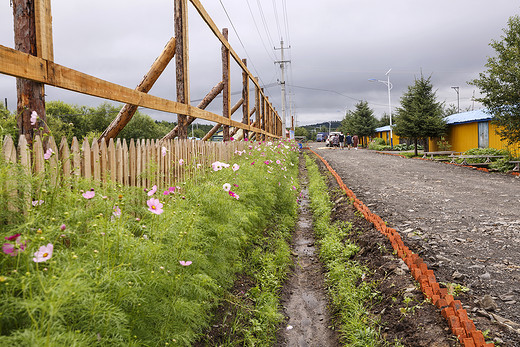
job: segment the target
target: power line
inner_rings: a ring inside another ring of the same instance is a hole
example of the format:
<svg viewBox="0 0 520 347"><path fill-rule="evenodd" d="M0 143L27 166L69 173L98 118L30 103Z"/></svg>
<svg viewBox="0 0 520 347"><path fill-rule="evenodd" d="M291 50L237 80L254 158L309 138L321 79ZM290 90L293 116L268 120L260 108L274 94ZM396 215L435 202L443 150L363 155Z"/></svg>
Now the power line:
<svg viewBox="0 0 520 347"><path fill-rule="evenodd" d="M259 8L260 14L263 24L265 30L267 34L268 39L272 47L274 47L275 46L271 36L263 10L261 5L260 0L257 0L257 4Z"/></svg>
<svg viewBox="0 0 520 347"><path fill-rule="evenodd" d="M240 43L243 48L245 53L248 58L260 81L263 83L259 73L256 68L245 47L228 13L222 1L223 0L219 0L220 3L232 27Z"/></svg>
<svg viewBox="0 0 520 347"><path fill-rule="evenodd" d="M267 48L264 41L257 24L250 5L249 0L246 0L249 10L250 13L257 32L259 36L263 46L270 59L275 60L276 60L276 58Z"/></svg>
<svg viewBox="0 0 520 347"><path fill-rule="evenodd" d="M278 13L276 5L276 0L272 0L273 5L274 15L278 31L279 37L281 37L283 36L281 30L279 21L278 17Z"/></svg>
<svg viewBox="0 0 520 347"><path fill-rule="evenodd" d="M342 96L359 102L365 101L367 100L364 100L358 99L342 93L338 92L334 90L319 88L307 87L292 85L291 86L295 88L311 90L322 91L333 93L337 94ZM388 104L381 104L367 101L367 103L374 105L381 106L388 106Z"/></svg>

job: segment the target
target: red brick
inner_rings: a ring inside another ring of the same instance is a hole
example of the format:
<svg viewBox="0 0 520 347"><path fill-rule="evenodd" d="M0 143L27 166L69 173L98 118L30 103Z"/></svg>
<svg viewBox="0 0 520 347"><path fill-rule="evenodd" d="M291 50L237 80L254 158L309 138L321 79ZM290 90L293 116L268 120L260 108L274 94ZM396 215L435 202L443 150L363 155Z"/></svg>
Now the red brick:
<svg viewBox="0 0 520 347"><path fill-rule="evenodd" d="M452 331L456 328L460 328L461 327L459 318L457 316L453 315L449 316L448 317L448 323Z"/></svg>
<svg viewBox="0 0 520 347"><path fill-rule="evenodd" d="M454 328L456 329L452 329L452 333L457 337L460 342L462 342L463 339L467 337L465 330L462 328Z"/></svg>
<svg viewBox="0 0 520 347"><path fill-rule="evenodd" d="M445 306L449 306L448 305L445 299L441 298L435 303L435 304L437 308L441 308Z"/></svg>
<svg viewBox="0 0 520 347"><path fill-rule="evenodd" d="M448 305L452 303L451 302L455 301L454 300L453 296L448 294L448 295L445 296L446 302L447 300Z"/></svg>
<svg viewBox="0 0 520 347"><path fill-rule="evenodd" d="M428 275L427 278L428 276L428 281L430 284L431 285L432 283L436 283L437 282L435 276L433 275Z"/></svg>
<svg viewBox="0 0 520 347"><path fill-rule="evenodd" d="M456 311L456 315L460 318L462 319L460 320L469 320L469 318L467 314L467 311L464 309L460 309Z"/></svg>
<svg viewBox="0 0 520 347"><path fill-rule="evenodd" d="M428 270L426 274L428 276L434 276L434 271L432 270Z"/></svg>
<svg viewBox="0 0 520 347"><path fill-rule="evenodd" d="M435 306L436 303L440 298L438 295L434 294L432 297L432 302Z"/></svg>
<svg viewBox="0 0 520 347"><path fill-rule="evenodd" d="M427 264L423 263L422 262L419 266L420 269L422 274L425 275L427 274L427 269L428 271Z"/></svg>
<svg viewBox="0 0 520 347"><path fill-rule="evenodd" d="M463 338L462 341L462 345L465 347L476 347L474 343L474 340L471 338Z"/></svg>
<svg viewBox="0 0 520 347"><path fill-rule="evenodd" d="M440 287L438 283L431 283L432 290L435 295L439 295L440 291L439 292Z"/></svg>
<svg viewBox="0 0 520 347"><path fill-rule="evenodd" d="M474 321L468 320L462 320L462 326L466 331L468 335L473 331L476 331L476 328L473 322Z"/></svg>
<svg viewBox="0 0 520 347"><path fill-rule="evenodd" d="M455 314L454 309L450 307L447 307L443 309L441 313L444 318L448 319L449 316L454 316Z"/></svg>
<svg viewBox="0 0 520 347"><path fill-rule="evenodd" d="M451 304L450 302L450 306L456 311L460 309L462 309L462 305L460 300L454 300Z"/></svg>
<svg viewBox="0 0 520 347"><path fill-rule="evenodd" d="M494 343L487 343L483 346L486 347L494 347L495 346Z"/></svg>
<svg viewBox="0 0 520 347"><path fill-rule="evenodd" d="M432 298L433 294L433 292L431 288L432 287L426 287L423 292L426 299L427 298Z"/></svg>
<svg viewBox="0 0 520 347"><path fill-rule="evenodd" d="M442 297L440 298L445 298L445 297L447 294L447 288L440 288L440 294L438 294Z"/></svg>
<svg viewBox="0 0 520 347"><path fill-rule="evenodd" d="M482 332L480 330L478 331L471 331L470 334L474 341L476 346L482 346L485 344L485 340Z"/></svg>

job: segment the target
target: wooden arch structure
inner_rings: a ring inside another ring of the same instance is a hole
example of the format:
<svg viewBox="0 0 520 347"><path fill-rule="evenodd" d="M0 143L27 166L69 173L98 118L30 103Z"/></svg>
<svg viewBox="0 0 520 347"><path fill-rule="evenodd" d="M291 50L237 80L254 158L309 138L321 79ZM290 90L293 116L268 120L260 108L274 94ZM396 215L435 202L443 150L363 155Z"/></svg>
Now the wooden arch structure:
<svg viewBox="0 0 520 347"><path fill-rule="evenodd" d="M18 125L21 132L30 143L40 124L32 125L30 121L31 112L35 111L45 119L44 85L49 85L126 104L103 134L100 140L114 138L130 120L138 107L142 107L177 114L177 126L163 138L168 139L175 137L187 138L187 126L197 119L202 119L216 123L205 140L223 125L223 140L227 140L241 128L244 136L260 140L282 137L283 132L281 119L256 79L248 69L245 59L241 59L227 41L227 28L220 32L199 0L174 0L174 16L175 36L167 44L139 85L134 89L112 83L58 64L54 63L51 6L51 0L12 0L14 17L15 49L0 45L0 73L17 77L17 111L20 115ZM222 79L196 107L190 104L187 9L189 1L222 44ZM148 92L174 56L176 67L176 102L148 94ZM242 97L235 105L231 107L230 88L230 66L231 58L241 67L243 80ZM223 97L223 113L219 115L205 110L211 101L221 92ZM243 118L241 122L230 119L232 114L242 107ZM250 105L250 83L253 83L255 106Z"/></svg>

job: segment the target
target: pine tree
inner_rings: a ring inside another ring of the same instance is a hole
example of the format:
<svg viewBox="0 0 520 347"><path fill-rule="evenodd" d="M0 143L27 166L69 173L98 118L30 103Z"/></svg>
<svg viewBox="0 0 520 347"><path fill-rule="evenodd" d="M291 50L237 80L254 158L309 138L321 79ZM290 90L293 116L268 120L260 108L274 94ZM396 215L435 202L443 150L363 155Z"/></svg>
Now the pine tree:
<svg viewBox="0 0 520 347"><path fill-rule="evenodd" d="M493 121L497 126L497 133L511 145L516 143L520 143L520 95L518 91L520 90L520 16L516 15L508 19L508 28L504 29L504 34L501 41L497 41L493 40L490 45L496 52L497 56L489 58L486 64L487 72L478 74L480 78L472 81L470 83L480 88L480 92L486 96L476 99L486 107L488 112L494 116Z"/></svg>
<svg viewBox="0 0 520 347"><path fill-rule="evenodd" d="M414 85L408 87L407 91L401 98L401 107L397 109L393 130L398 136L412 140L415 145L415 155L417 155L417 147L419 139L425 139L429 137L439 137L445 134L446 124L443 115L443 110L442 103L436 101L436 96L431 83L431 76L425 79L422 75L418 80L416 77Z"/></svg>
<svg viewBox="0 0 520 347"><path fill-rule="evenodd" d="M365 136L370 136L374 134L378 123L377 119L374 116L373 110L369 108L367 101L362 101L355 105L356 108L355 111L348 111L345 117L342 122L341 128L342 128L344 133L349 133L352 135L357 134L361 138Z"/></svg>

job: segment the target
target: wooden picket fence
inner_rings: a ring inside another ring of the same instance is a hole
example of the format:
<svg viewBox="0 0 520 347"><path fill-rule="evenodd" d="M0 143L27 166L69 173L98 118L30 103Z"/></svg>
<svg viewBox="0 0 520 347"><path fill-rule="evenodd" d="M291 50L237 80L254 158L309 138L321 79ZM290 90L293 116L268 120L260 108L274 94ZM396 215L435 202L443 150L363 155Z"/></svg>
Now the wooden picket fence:
<svg viewBox="0 0 520 347"><path fill-rule="evenodd" d="M70 148L65 138L62 138L59 147L52 136L47 137L45 146L39 135L35 137L32 148L28 145L24 135L20 137L17 146L10 136L6 136L3 142L2 151L3 157L6 161L19 164L29 174L37 175L43 173L48 174L52 183L58 184L61 179L77 177L91 178L103 184L110 182L127 186L151 187L155 184L159 187L168 187L205 172L214 161L229 161L236 150L242 150L246 142L212 142L184 139L167 140L163 141L155 140L132 140L110 139L108 143L103 140L99 143L95 138L91 143L85 138L81 144L74 136ZM46 154L53 153L47 160Z"/></svg>

